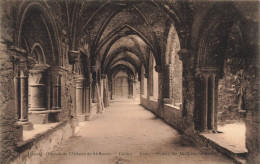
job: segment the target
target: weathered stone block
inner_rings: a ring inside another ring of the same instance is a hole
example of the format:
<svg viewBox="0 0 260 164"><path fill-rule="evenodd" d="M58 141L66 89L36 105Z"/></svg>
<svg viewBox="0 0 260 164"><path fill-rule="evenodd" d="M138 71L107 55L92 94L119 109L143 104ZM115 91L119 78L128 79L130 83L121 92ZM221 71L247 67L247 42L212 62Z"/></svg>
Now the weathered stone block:
<svg viewBox="0 0 260 164"><path fill-rule="evenodd" d="M44 124L48 123L48 117L49 113L41 114L37 114L33 113L28 115L30 121L34 124Z"/></svg>

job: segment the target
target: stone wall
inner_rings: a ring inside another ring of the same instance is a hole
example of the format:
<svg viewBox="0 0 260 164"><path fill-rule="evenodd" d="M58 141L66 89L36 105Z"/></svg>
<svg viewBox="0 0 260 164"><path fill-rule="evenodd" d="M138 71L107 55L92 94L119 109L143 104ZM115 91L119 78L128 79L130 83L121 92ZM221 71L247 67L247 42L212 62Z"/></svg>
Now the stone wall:
<svg viewBox="0 0 260 164"><path fill-rule="evenodd" d="M141 98L141 105L145 107L146 109L151 111L156 115L160 117L169 124L178 130L182 131L182 113L180 108L176 106L174 106L170 104L164 104L163 108L163 112L158 112L158 110L160 107L158 106L158 102L154 100L149 100L145 98Z"/></svg>
<svg viewBox="0 0 260 164"><path fill-rule="evenodd" d="M73 103L74 105L73 100L76 101L73 98L73 93L74 87L73 82L74 74L68 71L64 70L62 71L61 82L61 104L62 114L61 119L63 120L70 117L72 114L73 116L73 111L72 111L74 108Z"/></svg>
<svg viewBox="0 0 260 164"><path fill-rule="evenodd" d="M173 103L180 104L182 103L182 63L178 56L176 52L174 53L172 53L172 64L168 65L170 66L170 83L171 93L170 98L173 99Z"/></svg>
<svg viewBox="0 0 260 164"><path fill-rule="evenodd" d="M74 135L75 130L73 125L71 121L64 121L54 128L49 130L40 136L38 136L32 139L27 142L18 144L17 150L19 151L19 156L15 160L10 163L13 164L22 164L20 163L27 164L37 164L47 157L48 157L48 153L50 153L57 145L61 144L72 136Z"/></svg>
<svg viewBox="0 0 260 164"><path fill-rule="evenodd" d="M12 64L9 57L8 53L6 50L6 45L2 43L0 43L1 48L0 55L1 53L0 60L0 113L0 125L1 129L0 134L0 140L1 144L0 149L1 160L0 163L5 163L16 157L17 153L15 150L15 140L19 138L20 138L21 132L20 134L16 132L18 130L15 124L16 120L15 119L15 109L14 92L13 73Z"/></svg>
<svg viewBox="0 0 260 164"><path fill-rule="evenodd" d="M239 89L237 85L236 84L237 75L227 74L220 80L219 79L218 92L218 121L220 124L225 122L227 121L232 122L238 120L240 116L239 114L238 103L238 91Z"/></svg>
<svg viewBox="0 0 260 164"><path fill-rule="evenodd" d="M3 8L3 3L9 3L5 0L0 2L0 17L1 23L0 30L1 28L0 36L1 34L0 43L0 130L0 154L1 158L0 159L0 163L6 163L11 160L17 156L17 152L15 151L15 147L16 139L21 138L21 129L15 125L15 111L14 94L13 71L13 67L7 48L8 44L13 41L12 32L13 34L12 22L10 18L11 14L10 7Z"/></svg>
<svg viewBox="0 0 260 164"><path fill-rule="evenodd" d="M163 118L171 125L175 128L181 131L182 129L182 112L180 108L176 106L174 106L170 104L164 104L164 113Z"/></svg>

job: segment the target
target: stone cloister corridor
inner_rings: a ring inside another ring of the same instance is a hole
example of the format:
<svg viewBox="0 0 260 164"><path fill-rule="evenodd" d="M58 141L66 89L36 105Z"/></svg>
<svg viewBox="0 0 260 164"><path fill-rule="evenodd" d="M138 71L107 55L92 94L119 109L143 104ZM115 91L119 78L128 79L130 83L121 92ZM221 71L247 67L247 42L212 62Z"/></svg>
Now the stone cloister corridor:
<svg viewBox="0 0 260 164"><path fill-rule="evenodd" d="M76 136L68 140L65 144L60 146L47 157L41 164L66 164L75 163L79 164L83 163L96 164L114 164L121 163L126 164L130 163L139 164L165 164L174 163L178 164L189 163L223 163L233 163L232 161L225 158L219 154L201 145L194 143L190 140L187 139L171 127L163 122L153 114L140 106L138 102L128 101L117 102L112 103L107 110L91 122L83 122L76 133ZM63 155L53 155L55 154L63 154ZM68 155L64 155L65 151Z"/></svg>
<svg viewBox="0 0 260 164"><path fill-rule="evenodd" d="M255 0L245 1L197 0L59 0L0 0L0 163L25 164L52 163L239 163L258 164L260 160L259 65L259 2ZM94 151L108 154L96 156L92 155L81 157L80 154ZM175 155L162 155L169 152ZM68 152L73 156L65 156ZM126 156L130 152L134 156ZM60 155L59 151L65 154Z"/></svg>

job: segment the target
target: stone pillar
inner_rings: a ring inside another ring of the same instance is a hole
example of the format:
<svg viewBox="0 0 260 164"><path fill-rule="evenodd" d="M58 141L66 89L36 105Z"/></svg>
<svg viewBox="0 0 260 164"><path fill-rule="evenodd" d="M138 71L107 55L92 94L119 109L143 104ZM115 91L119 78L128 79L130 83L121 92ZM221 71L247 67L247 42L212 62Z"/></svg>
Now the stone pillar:
<svg viewBox="0 0 260 164"><path fill-rule="evenodd" d="M108 81L106 77L106 75L103 82L104 90L103 91L103 95L104 107L108 107L108 100L109 102L108 97L108 91L109 93L108 85Z"/></svg>
<svg viewBox="0 0 260 164"><path fill-rule="evenodd" d="M158 92L159 85L159 82L158 75L161 71L160 66L155 66L154 69L154 76L153 74L154 80L155 80L153 84L154 84L154 98L158 100L159 94L158 95L159 90Z"/></svg>
<svg viewBox="0 0 260 164"><path fill-rule="evenodd" d="M208 85L209 79L209 75L207 74L203 74L205 81L205 89L204 87L205 91L205 102L204 100L205 104L205 107L203 109L203 131L207 131L208 127L208 121L207 123L208 117L208 104L209 90Z"/></svg>
<svg viewBox="0 0 260 164"><path fill-rule="evenodd" d="M18 121L20 117L20 77L19 77L20 75L18 65L19 63L17 62L15 63L14 64L14 84L15 100L15 110L16 112L15 119Z"/></svg>
<svg viewBox="0 0 260 164"><path fill-rule="evenodd" d="M93 93L92 84L93 82L92 75L90 72L89 79L89 105L91 108L92 102L92 91Z"/></svg>
<svg viewBox="0 0 260 164"><path fill-rule="evenodd" d="M196 101L200 101L196 103L197 109L198 110L197 115L198 115L197 120L198 124L200 120L200 124L201 123L198 128L202 131L211 132L216 132L217 127L216 122L217 117L216 112L216 108L217 98L216 93L217 95L216 75L216 71L212 72L212 69L210 72L209 70L204 68L199 71L197 71L198 85L200 85L200 86L199 90L197 87L196 91L199 96Z"/></svg>
<svg viewBox="0 0 260 164"><path fill-rule="evenodd" d="M30 84L29 82L30 92L31 92L30 95L31 101L30 99L31 105L29 109L31 111L40 111L47 110L46 103L47 99L46 98L46 86L44 82L46 81L45 74L47 67L46 65L37 65L32 69L30 71L29 78Z"/></svg>
<svg viewBox="0 0 260 164"><path fill-rule="evenodd" d="M18 124L23 126L23 129L26 130L32 130L33 128L33 126L31 122L29 122L28 117L28 72L27 63L26 59L22 59L20 62L20 115Z"/></svg>
<svg viewBox="0 0 260 164"><path fill-rule="evenodd" d="M172 67L168 64L166 65L165 66L163 73L162 71L163 75L163 98L170 99L171 99L171 93L170 84L171 86L170 79L170 67Z"/></svg>
<svg viewBox="0 0 260 164"><path fill-rule="evenodd" d="M100 99L103 106L104 106L104 101L105 101L104 97L105 93L104 94L105 87L106 75L105 74L101 74L100 85Z"/></svg>
<svg viewBox="0 0 260 164"><path fill-rule="evenodd" d="M182 102L182 112L183 118L182 129L185 133L190 134L194 132L194 119L193 115L194 111L195 93L194 95L195 87L195 78L194 63L194 59L189 49L181 49L178 53L179 57L183 64L183 71L182 75L183 79L183 88L182 93L183 97Z"/></svg>
<svg viewBox="0 0 260 164"><path fill-rule="evenodd" d="M52 104L52 109L55 110L60 109L59 104L59 98L60 98L59 94L60 80L60 76L58 72L54 72L53 70L52 83L52 101L53 99Z"/></svg>
<svg viewBox="0 0 260 164"><path fill-rule="evenodd" d="M143 70L141 73L140 82L140 100L142 100L141 97L142 99L142 95L144 95L144 76L143 72L144 74Z"/></svg>
<svg viewBox="0 0 260 164"><path fill-rule="evenodd" d="M128 79L129 87L129 93L128 97L129 99L133 99L133 79L131 78Z"/></svg>
<svg viewBox="0 0 260 164"><path fill-rule="evenodd" d="M76 104L77 118L80 122L85 121L87 120L87 116L84 109L84 82L85 78L81 75L77 78L76 83Z"/></svg>
<svg viewBox="0 0 260 164"><path fill-rule="evenodd" d="M133 88L132 86L133 90L133 99L135 99L136 95L136 87L137 83L135 79L133 82Z"/></svg>
<svg viewBox="0 0 260 164"><path fill-rule="evenodd" d="M90 98L90 86L88 86L90 85L86 86L86 114L89 114L90 112L90 101L91 103Z"/></svg>
<svg viewBox="0 0 260 164"><path fill-rule="evenodd" d="M218 118L215 116L218 116L214 113L216 113L216 101L217 103L216 96L217 91L216 93L217 88L215 87L217 87L216 84L216 74L213 73L211 76L212 88L212 93L210 94L212 94L211 98L212 96L211 109L211 127L214 133L215 132L217 131L217 125L215 125L216 120L214 119Z"/></svg>
<svg viewBox="0 0 260 164"><path fill-rule="evenodd" d="M48 70L47 83L47 109L50 110L51 110L52 106L51 107L52 102L52 98L50 97L52 97L51 92L52 92L51 81L51 77L49 73L49 72Z"/></svg>
<svg viewBox="0 0 260 164"><path fill-rule="evenodd" d="M147 79L146 83L147 81L147 88L146 86L147 90L147 100L150 101L151 91L151 85L150 81L151 83L150 79L150 75L149 74L145 74L145 78Z"/></svg>

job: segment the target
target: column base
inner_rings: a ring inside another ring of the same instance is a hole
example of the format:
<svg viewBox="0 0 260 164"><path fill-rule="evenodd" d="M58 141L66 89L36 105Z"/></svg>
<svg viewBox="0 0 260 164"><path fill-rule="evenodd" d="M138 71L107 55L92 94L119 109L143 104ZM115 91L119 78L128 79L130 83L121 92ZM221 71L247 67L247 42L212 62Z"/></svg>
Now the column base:
<svg viewBox="0 0 260 164"><path fill-rule="evenodd" d="M42 111L46 110L46 108L29 108L29 111Z"/></svg>
<svg viewBox="0 0 260 164"><path fill-rule="evenodd" d="M19 125L18 121L15 126L14 134L15 138L15 141L18 142L23 140L23 126L21 125Z"/></svg>
<svg viewBox="0 0 260 164"><path fill-rule="evenodd" d="M56 110L60 109L60 107L52 107L52 110Z"/></svg>
<svg viewBox="0 0 260 164"><path fill-rule="evenodd" d="M79 126L79 120L77 118L73 118L75 119L72 119L72 123L74 127Z"/></svg>
<svg viewBox="0 0 260 164"><path fill-rule="evenodd" d="M44 111L30 111L28 116L30 121L34 124L45 124L49 123L60 122L61 120L60 116L61 110L46 110Z"/></svg>
<svg viewBox="0 0 260 164"><path fill-rule="evenodd" d="M19 125L23 127L23 130L28 131L33 130L33 124L31 122L27 121L26 122L18 121L17 123L18 127Z"/></svg>
<svg viewBox="0 0 260 164"><path fill-rule="evenodd" d="M90 121L95 120L96 116L95 118L96 115L94 114L87 114L87 120L85 121Z"/></svg>
<svg viewBox="0 0 260 164"><path fill-rule="evenodd" d="M173 102L173 99L168 98L164 98L163 101L164 104L173 104L174 100Z"/></svg>
<svg viewBox="0 0 260 164"><path fill-rule="evenodd" d="M222 133L214 129L205 129L207 130L203 130L202 133Z"/></svg>
<svg viewBox="0 0 260 164"><path fill-rule="evenodd" d="M83 122L88 120L89 115L85 114L80 114L82 115L77 115L77 118L79 122Z"/></svg>

